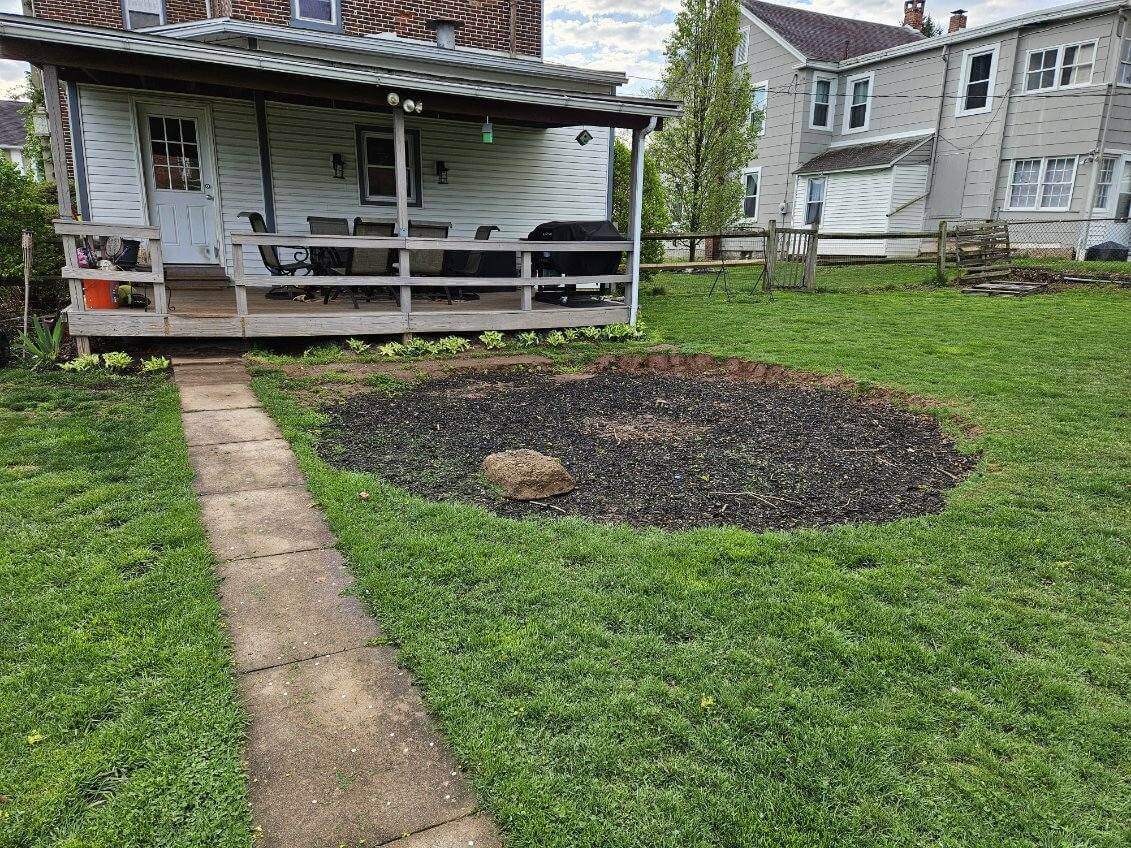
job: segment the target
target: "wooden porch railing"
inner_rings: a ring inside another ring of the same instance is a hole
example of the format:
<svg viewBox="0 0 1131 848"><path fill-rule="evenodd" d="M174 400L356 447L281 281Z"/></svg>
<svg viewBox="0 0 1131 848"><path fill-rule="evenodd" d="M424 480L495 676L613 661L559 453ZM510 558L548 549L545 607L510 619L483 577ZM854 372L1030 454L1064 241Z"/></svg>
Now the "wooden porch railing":
<svg viewBox="0 0 1131 848"><path fill-rule="evenodd" d="M513 239L480 240L461 238L445 238L287 235L270 233L231 234L237 314L243 316L248 314L246 289L251 288L273 288L287 280L296 285L329 285L337 287L391 286L400 288L400 311L408 316L412 310L412 288L417 287L505 287L519 289L521 311L532 311L534 291L541 286L608 284L632 284L632 273L584 276L533 277L533 259L537 253L610 252L627 253L631 269L632 241L542 242ZM337 275L289 278L246 273L245 248L257 249L262 246L289 248L383 249L398 253L399 259L397 275ZM411 258L414 251L508 252L521 256L521 271L518 277L412 276Z"/></svg>
<svg viewBox="0 0 1131 848"><path fill-rule="evenodd" d="M153 314L168 315L168 303L162 254L160 229L156 227L96 222L79 222L68 219L57 219L53 222L56 233L61 237L66 263L60 275L68 280L72 312L84 312L86 308L82 284L83 279L151 285L153 290ZM150 271L103 270L99 268L79 268L78 253L81 242L88 238L115 237L147 242L150 261Z"/></svg>

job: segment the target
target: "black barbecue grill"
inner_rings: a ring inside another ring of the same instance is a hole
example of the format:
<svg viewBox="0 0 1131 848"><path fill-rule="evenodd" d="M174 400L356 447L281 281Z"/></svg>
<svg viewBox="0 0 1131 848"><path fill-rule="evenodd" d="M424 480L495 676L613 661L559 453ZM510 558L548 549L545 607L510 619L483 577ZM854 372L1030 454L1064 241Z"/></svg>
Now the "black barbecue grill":
<svg viewBox="0 0 1131 848"><path fill-rule="evenodd" d="M560 276L592 276L611 275L617 272L623 259L623 252L564 252L540 251L533 254L532 271L540 278ZM596 241L620 241L624 238L611 221L553 221L539 225L527 237L532 241L552 241L573 242ZM570 285L555 293L546 292L538 298L544 300L557 300L564 303L575 294L576 286Z"/></svg>

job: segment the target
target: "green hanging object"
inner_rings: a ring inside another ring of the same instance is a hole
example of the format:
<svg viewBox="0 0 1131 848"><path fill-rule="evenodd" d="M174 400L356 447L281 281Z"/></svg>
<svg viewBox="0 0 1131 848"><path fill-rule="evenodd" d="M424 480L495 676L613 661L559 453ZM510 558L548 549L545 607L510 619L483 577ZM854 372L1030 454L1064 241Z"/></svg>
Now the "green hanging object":
<svg viewBox="0 0 1131 848"><path fill-rule="evenodd" d="M486 144L493 144L493 126L488 116L488 118L482 127L482 141Z"/></svg>

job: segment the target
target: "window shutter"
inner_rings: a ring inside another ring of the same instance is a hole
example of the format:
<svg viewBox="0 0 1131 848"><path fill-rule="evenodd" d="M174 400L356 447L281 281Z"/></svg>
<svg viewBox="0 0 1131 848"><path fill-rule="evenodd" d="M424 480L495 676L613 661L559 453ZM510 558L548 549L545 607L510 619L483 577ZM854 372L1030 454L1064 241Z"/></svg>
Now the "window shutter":
<svg viewBox="0 0 1131 848"><path fill-rule="evenodd" d="M735 51L735 64L742 64L746 62L748 58L749 42L750 35L749 30L740 30L740 39Z"/></svg>

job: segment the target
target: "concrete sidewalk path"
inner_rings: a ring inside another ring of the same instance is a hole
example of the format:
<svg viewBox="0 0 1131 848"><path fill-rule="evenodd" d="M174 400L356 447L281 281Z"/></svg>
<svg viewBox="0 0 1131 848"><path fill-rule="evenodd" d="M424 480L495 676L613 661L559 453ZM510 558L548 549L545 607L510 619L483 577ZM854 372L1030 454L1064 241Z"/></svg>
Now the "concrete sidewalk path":
<svg viewBox="0 0 1131 848"><path fill-rule="evenodd" d="M388 845L397 848L486 848L503 844L490 818L480 811L444 740L431 723L413 680L396 662L394 649L380 645L380 630L354 597L345 594L352 582L328 525L310 497L292 451L251 390L248 372L239 358L174 358L174 378L180 390L183 420L205 525L218 561L221 601L233 643L242 698L251 718L246 751L257 848L329 848Z"/></svg>

